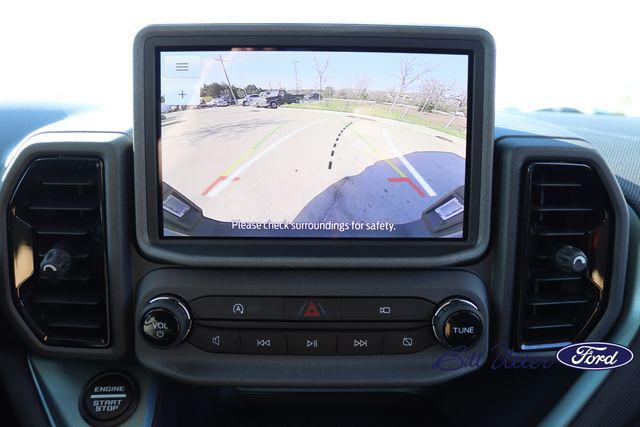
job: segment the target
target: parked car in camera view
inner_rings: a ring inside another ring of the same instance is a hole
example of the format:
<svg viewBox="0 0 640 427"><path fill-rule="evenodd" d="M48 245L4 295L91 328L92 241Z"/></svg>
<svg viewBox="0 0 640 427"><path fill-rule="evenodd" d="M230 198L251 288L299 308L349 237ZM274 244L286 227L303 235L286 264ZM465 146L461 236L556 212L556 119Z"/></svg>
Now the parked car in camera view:
<svg viewBox="0 0 640 427"><path fill-rule="evenodd" d="M212 99L211 104L212 106L219 107L226 107L230 105L229 99L225 97L218 97L220 98L216 98Z"/></svg>
<svg viewBox="0 0 640 427"><path fill-rule="evenodd" d="M304 98L307 101L319 101L323 98L321 94L317 92L310 92L305 95Z"/></svg>
<svg viewBox="0 0 640 427"><path fill-rule="evenodd" d="M245 97L238 100L238 104L242 105L243 106L248 106L252 105L259 99L260 95L258 94L249 94L245 96Z"/></svg>
<svg viewBox="0 0 640 427"><path fill-rule="evenodd" d="M255 102L255 106L259 107L270 108L278 108L278 106L286 104L298 103L304 99L304 95L295 95L289 94L286 90L280 89L282 90L275 90L267 91L260 93L259 99Z"/></svg>

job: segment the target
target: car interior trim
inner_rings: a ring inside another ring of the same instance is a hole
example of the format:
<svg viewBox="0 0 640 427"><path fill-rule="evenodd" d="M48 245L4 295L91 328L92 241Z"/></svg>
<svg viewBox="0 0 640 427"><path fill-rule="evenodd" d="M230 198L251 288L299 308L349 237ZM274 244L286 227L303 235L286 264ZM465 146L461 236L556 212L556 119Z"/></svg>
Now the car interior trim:
<svg viewBox="0 0 640 427"><path fill-rule="evenodd" d="M633 261L628 264L627 277L625 288L625 304L621 315L614 330L607 339L611 342L629 347L640 330L640 217L629 207L630 229L630 242L629 258ZM605 382L612 371L608 370L590 371L582 373L579 379L573 384L571 388L547 415L541 423L541 427L568 426L579 414L599 388Z"/></svg>

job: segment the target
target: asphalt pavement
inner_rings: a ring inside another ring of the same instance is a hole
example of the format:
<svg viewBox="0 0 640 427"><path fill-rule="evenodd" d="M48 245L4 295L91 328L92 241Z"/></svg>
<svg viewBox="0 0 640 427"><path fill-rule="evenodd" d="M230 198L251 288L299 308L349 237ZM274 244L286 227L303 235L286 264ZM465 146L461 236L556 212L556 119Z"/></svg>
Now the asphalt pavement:
<svg viewBox="0 0 640 427"><path fill-rule="evenodd" d="M371 116L321 110L288 108L268 109L234 106L168 113L162 123L161 141L162 179L201 208L205 217L224 222L281 221L382 221L397 224L404 224L419 219L422 211L448 192L464 184L465 140L424 126Z"/></svg>

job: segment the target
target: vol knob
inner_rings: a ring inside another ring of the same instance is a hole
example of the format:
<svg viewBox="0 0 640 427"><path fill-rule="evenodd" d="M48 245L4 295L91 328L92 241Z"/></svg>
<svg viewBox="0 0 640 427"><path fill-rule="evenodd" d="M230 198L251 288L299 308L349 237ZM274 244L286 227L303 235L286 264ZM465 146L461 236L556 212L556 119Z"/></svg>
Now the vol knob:
<svg viewBox="0 0 640 427"><path fill-rule="evenodd" d="M560 248L556 253L554 258L556 266L561 270L572 273L579 273L585 270L587 266L587 258L584 252L578 248L570 245L567 245Z"/></svg>
<svg viewBox="0 0 640 427"><path fill-rule="evenodd" d="M168 348L173 347L179 344L186 338L190 331L191 327L191 316L186 304L178 297L171 295L161 295L150 300L145 308L141 323L141 330L146 341L155 346Z"/></svg>
<svg viewBox="0 0 640 427"><path fill-rule="evenodd" d="M436 337L440 343L447 347L454 348L462 346L470 348L475 344L482 335L483 323L480 311L475 304L468 300L456 297L452 297L444 301L437 309L433 317L433 330Z"/></svg>

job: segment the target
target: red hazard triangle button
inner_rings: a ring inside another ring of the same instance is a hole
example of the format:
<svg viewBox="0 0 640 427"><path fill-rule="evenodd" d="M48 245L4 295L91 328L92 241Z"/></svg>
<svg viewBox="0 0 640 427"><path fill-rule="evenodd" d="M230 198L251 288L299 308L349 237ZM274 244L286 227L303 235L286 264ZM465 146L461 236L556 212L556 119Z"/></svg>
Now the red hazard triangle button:
<svg viewBox="0 0 640 427"><path fill-rule="evenodd" d="M340 306L341 302L340 298L306 297L284 297L285 320L300 321L300 320L312 322L317 321L338 321L340 316Z"/></svg>
<svg viewBox="0 0 640 427"><path fill-rule="evenodd" d="M303 316L306 317L319 317L321 314L316 305L312 300L307 306Z"/></svg>

